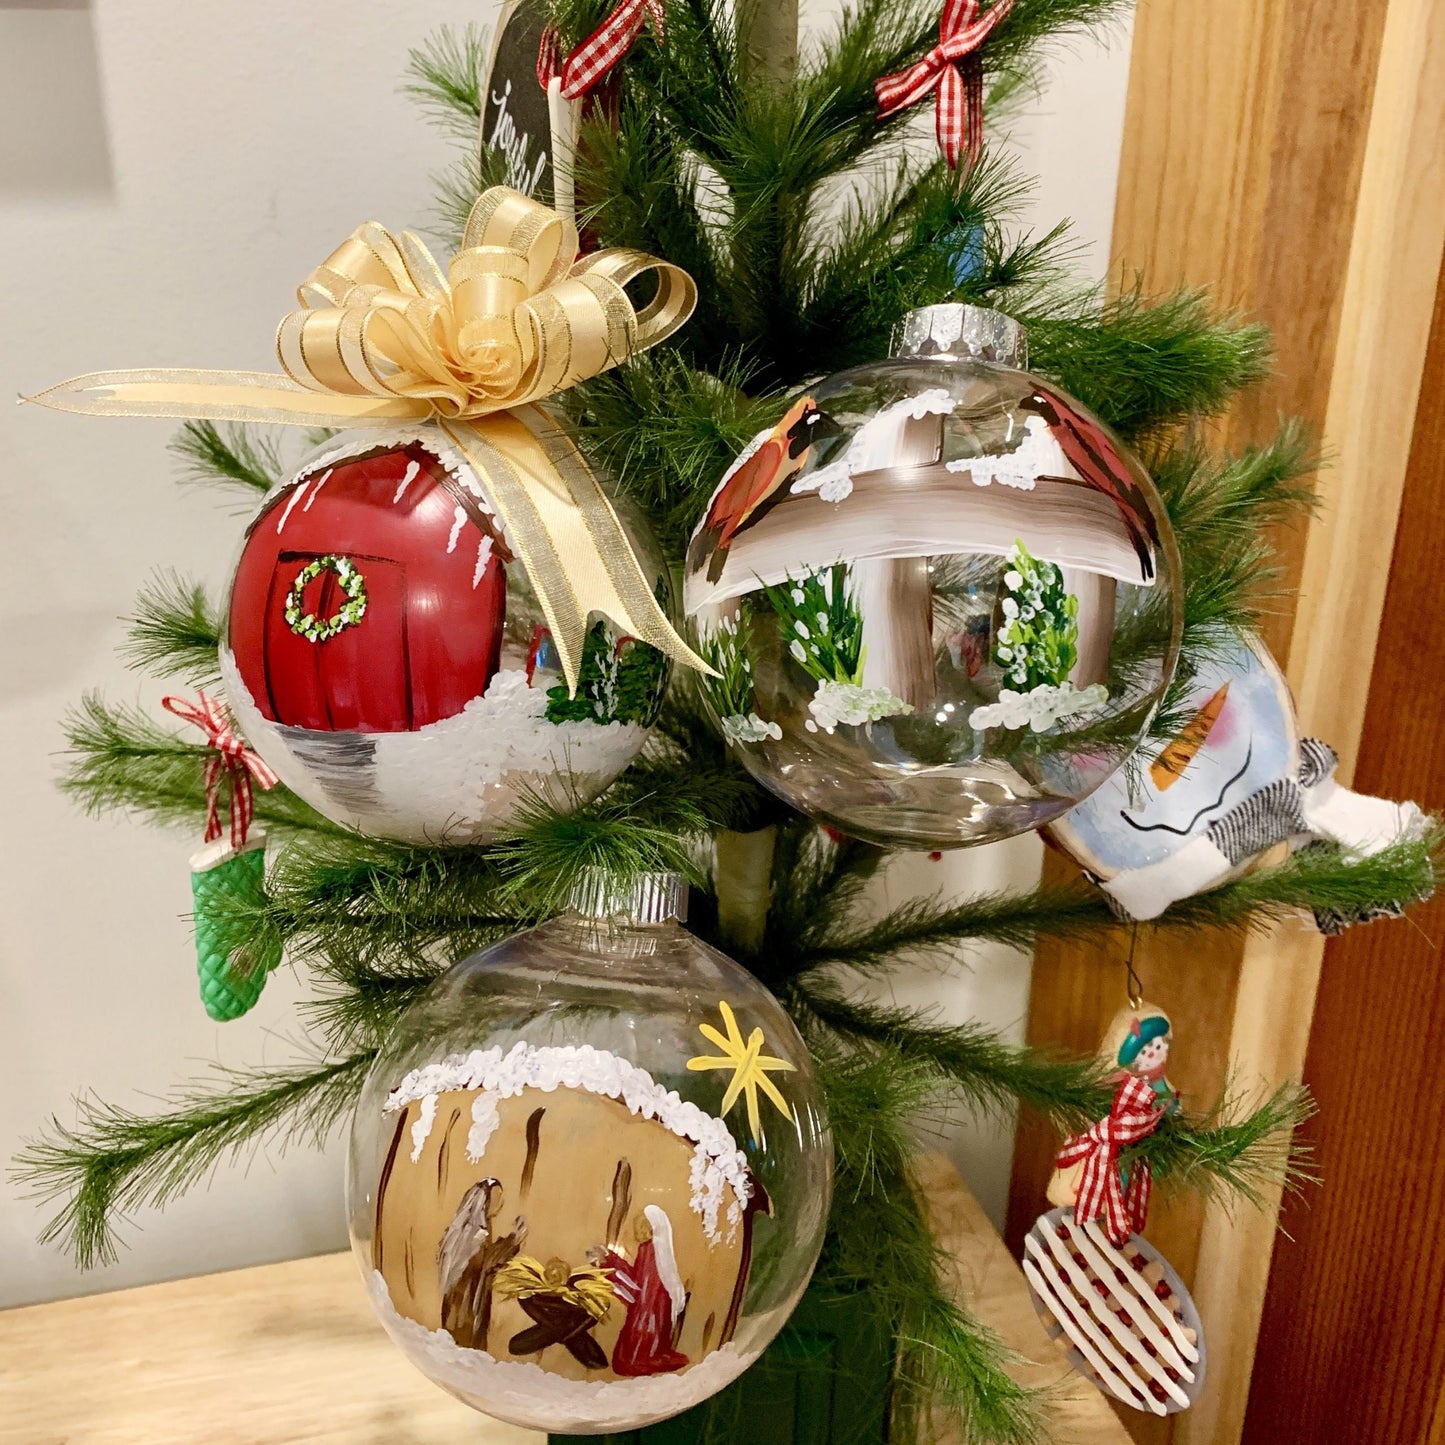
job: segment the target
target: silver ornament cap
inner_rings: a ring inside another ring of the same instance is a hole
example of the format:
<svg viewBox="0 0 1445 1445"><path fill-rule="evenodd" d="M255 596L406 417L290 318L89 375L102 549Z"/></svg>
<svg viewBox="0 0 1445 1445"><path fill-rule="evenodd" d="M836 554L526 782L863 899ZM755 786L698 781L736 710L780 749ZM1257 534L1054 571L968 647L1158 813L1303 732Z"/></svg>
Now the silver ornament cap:
<svg viewBox="0 0 1445 1445"><path fill-rule="evenodd" d="M582 917L626 924L655 924L673 920L685 922L687 915L688 886L682 874L666 871L644 872L625 879L593 867L579 875L570 892L568 906Z"/></svg>
<svg viewBox="0 0 1445 1445"><path fill-rule="evenodd" d="M957 359L974 358L1021 370L1027 369L1027 342L1025 329L1018 321L997 310L961 303L946 303L914 309L906 314L894 329L891 354L897 358Z"/></svg>

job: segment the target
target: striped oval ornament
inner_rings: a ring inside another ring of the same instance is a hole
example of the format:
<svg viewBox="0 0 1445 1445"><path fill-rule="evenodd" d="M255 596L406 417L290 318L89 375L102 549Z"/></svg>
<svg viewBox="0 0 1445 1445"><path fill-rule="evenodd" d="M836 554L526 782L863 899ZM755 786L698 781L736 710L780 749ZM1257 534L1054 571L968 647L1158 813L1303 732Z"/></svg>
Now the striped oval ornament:
<svg viewBox="0 0 1445 1445"><path fill-rule="evenodd" d="M1098 1223L1079 1224L1067 1206L1043 1214L1026 1237L1022 1265L1036 1309L1049 1334L1077 1370L1107 1394L1133 1408L1159 1416L1186 1410L1198 1397L1205 1379L1206 1350L1198 1311L1182 1280L1157 1250L1138 1234L1132 1234L1120 1248L1111 1244Z"/></svg>

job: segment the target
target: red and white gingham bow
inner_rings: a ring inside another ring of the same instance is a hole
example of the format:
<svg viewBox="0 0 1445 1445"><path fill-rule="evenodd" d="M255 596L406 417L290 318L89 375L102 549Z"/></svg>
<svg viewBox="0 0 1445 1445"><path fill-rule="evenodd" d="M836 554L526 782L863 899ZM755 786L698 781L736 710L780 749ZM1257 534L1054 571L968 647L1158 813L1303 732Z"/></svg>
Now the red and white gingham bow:
<svg viewBox="0 0 1445 1445"><path fill-rule="evenodd" d="M983 149L983 70L980 48L992 31L1009 13L1015 0L996 0L980 18L978 0L946 0L940 22L940 44L909 68L881 78L874 84L881 119L913 105L936 88L936 132L938 143L950 167L957 167L961 155L966 155L970 165L976 163Z"/></svg>
<svg viewBox="0 0 1445 1445"><path fill-rule="evenodd" d="M602 23L563 60L560 55L560 39L554 26L549 25L543 32L537 61L537 77L544 91L554 78L561 78L561 96L573 100L590 92L627 54L647 21L651 23L656 38L660 41L663 35L664 13L662 0L623 0L607 16Z"/></svg>
<svg viewBox="0 0 1445 1445"><path fill-rule="evenodd" d="M264 791L276 785L279 779L258 755L248 747L236 732L225 704L201 691L195 704L175 695L164 697L161 705L174 715L203 729L210 745L217 752L208 761L205 776L207 815L205 841L210 842L220 838L223 830L219 817L219 790L223 772L231 776L229 817L231 845L236 850L244 846L254 814L253 781Z"/></svg>
<svg viewBox="0 0 1445 1445"><path fill-rule="evenodd" d="M1131 1074L1121 1082L1115 1094L1109 1115L1082 1134L1069 1139L1056 1157L1060 1168L1084 1162L1073 1213L1081 1224L1103 1217L1105 1232L1114 1245L1122 1245L1131 1232L1142 1231L1146 1222L1153 1175L1146 1160L1136 1161L1130 1169L1127 1190L1120 1179L1119 1154L1122 1148L1150 1136L1165 1113L1149 1081Z"/></svg>

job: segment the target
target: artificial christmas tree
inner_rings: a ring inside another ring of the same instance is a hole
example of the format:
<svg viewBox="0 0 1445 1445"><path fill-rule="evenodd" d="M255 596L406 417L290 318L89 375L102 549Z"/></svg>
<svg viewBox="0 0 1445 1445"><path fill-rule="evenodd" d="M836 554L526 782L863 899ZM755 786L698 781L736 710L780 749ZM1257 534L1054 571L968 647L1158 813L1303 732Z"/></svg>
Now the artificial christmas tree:
<svg viewBox="0 0 1445 1445"><path fill-rule="evenodd" d="M1138 453L1156 486L1182 558L1182 654L1138 755L1147 768L1195 713L1189 685L1224 631L1248 628L1262 600L1263 529L1299 501L1309 456L1293 433L1241 456L1210 457L1194 428L1265 371L1268 344L1257 328L1214 317L1198 295L1098 297L1069 284L1059 237L1011 238L1006 225L1022 183L1007 159L979 150L982 109L1021 90L1047 41L1110 18L1118 0L1028 0L978 7L934 0L861 0L791 68L788 44L759 41L786 6L724 5L694 0L617 7L661 16L661 26L606 25L611 5L565 0L553 7L550 50L602 85L568 154L576 203L597 242L664 256L697 282L698 314L671 342L572 389L566 401L583 452L646 512L673 570L729 463L757 433L770 433L814 378L884 358L893 328L911 308L958 302L1008 312L1028 328L1032 370L1088 407ZM914 1111L942 1098L989 1110L1022 1102L1072 1136L1108 1113L1114 1089L1096 1060L1065 1060L1009 1046L980 1026L953 1027L859 998L856 984L904 959L952 955L974 938L1012 942L1114 926L1106 898L1081 888L907 906L872 920L858 910L859 891L885 855L793 813L733 762L691 679L675 678L647 751L601 798L574 809L536 798L490 847L414 846L362 838L332 824L283 787L254 799L275 847L262 894L216 900L239 947L260 958L278 947L320 981L315 1065L242 1077L151 1118L97 1105L29 1150L27 1169L66 1201L52 1228L88 1263L111 1249L114 1216L199 1180L219 1155L265 1133L323 1132L347 1114L388 1030L437 973L475 950L556 912L583 870L601 867L621 879L672 866L697 884L691 928L749 969L786 1007L811 1050L836 1144L835 1211L811 1298L849 1311L851 1334L892 1342L892 1431L902 1439L932 1410L956 1416L974 1440L1021 1441L1044 1428L1043 1406L1009 1379L995 1340L944 1293L927 1225L909 1184ZM1415 829L1363 859L1329 843L1175 904L1153 926L1193 928L1324 906L1345 918L1405 906L1432 886L1431 834ZM90 807L130 807L162 822L205 817L207 750L93 698L74 722L71 790ZM1300 1095L1288 1089L1233 1117L1189 1107L1169 1114L1127 1154L1163 1186L1180 1177L1240 1189L1283 1173ZM157 587L142 600L134 655L160 675L214 683L218 614L198 590ZM198 421L180 442L191 461L262 492L283 481L260 440ZM439 45L417 57L417 86L475 128L481 112L476 46ZM909 149L910 111L896 103L936 93L941 160ZM461 224L483 182L500 180L508 157L487 151L456 183ZM598 65L597 29L626 35Z"/></svg>

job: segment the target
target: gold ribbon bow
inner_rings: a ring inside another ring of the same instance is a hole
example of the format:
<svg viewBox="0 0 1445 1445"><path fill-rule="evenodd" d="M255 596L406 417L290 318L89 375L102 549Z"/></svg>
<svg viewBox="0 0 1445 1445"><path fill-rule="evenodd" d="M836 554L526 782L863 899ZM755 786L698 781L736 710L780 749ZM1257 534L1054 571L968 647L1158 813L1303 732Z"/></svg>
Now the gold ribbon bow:
<svg viewBox="0 0 1445 1445"><path fill-rule="evenodd" d="M406 420L436 422L478 473L551 628L570 691L575 693L588 614L595 611L684 664L712 672L680 639L661 609L598 482L567 435L532 403L600 373L668 337L686 321L696 305L696 286L684 270L640 252L616 248L577 258L578 234L572 221L510 188L495 187L479 196L466 225L462 247L444 273L422 240L407 230L395 237L376 222L363 224L297 288L301 308L284 317L277 332L277 352L284 373L136 369L93 373L72 379L28 399L54 409L87 414L224 420L335 427L387 427ZM629 282L649 271L655 276L654 296L639 312L624 290Z"/></svg>

